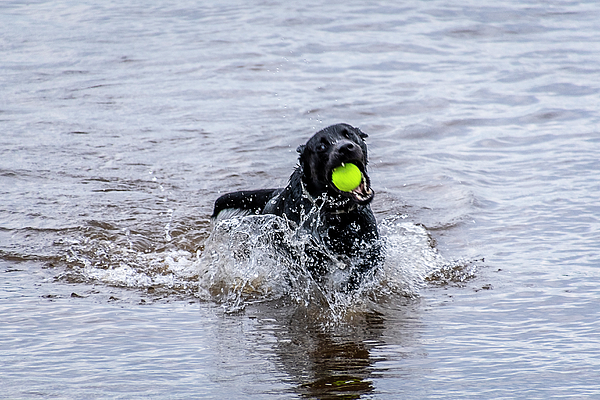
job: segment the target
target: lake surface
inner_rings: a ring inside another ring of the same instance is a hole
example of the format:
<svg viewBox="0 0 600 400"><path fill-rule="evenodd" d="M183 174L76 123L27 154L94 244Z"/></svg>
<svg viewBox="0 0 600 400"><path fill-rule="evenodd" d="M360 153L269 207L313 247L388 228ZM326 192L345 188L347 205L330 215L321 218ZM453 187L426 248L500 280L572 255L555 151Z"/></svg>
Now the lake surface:
<svg viewBox="0 0 600 400"><path fill-rule="evenodd" d="M220 1L6 1L0 8L0 398L98 398L361 398L365 399L480 398L600 398L600 4L595 1L338 2ZM271 254L260 244L267 229L242 219L232 234L213 232L210 216L215 198L228 191L285 185L297 161L296 147L320 129L342 121L369 133L370 177L376 196L372 205L388 250L384 272L360 297L336 293L333 303L325 304L310 293L291 293L280 278L288 272L285 260L263 263ZM232 261L238 249L245 249L246 259Z"/></svg>

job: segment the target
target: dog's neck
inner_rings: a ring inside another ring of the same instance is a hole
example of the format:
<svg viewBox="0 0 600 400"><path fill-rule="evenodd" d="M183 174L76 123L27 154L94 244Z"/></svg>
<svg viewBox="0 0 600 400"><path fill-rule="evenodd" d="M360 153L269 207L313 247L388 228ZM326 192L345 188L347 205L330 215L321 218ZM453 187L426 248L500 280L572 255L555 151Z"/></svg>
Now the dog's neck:
<svg viewBox="0 0 600 400"><path fill-rule="evenodd" d="M325 193L324 193L316 198L310 194L303 180L301 178L302 195L309 200L314 208L322 209L332 214L343 214L348 213L354 211L358 208L357 204L347 200L348 205L344 205L344 207L339 208L334 205L340 202L333 199Z"/></svg>

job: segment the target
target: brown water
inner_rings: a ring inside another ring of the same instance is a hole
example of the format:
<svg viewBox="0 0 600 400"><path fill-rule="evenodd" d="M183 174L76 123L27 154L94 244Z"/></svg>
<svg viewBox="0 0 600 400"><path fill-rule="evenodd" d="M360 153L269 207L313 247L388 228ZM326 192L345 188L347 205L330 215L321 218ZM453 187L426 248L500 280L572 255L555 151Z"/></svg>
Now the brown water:
<svg viewBox="0 0 600 400"><path fill-rule="evenodd" d="M219 2L214 5L189 1L114 2L4 1L0 6L0 387L4 398L503 398L600 397L600 202L600 28L600 6L594 2L426 2L399 4L383 2ZM376 197L372 205L389 253L382 276L356 297L328 291L331 303L285 284L290 263L272 258L262 221L241 221L233 235L213 234L209 218L214 200L224 191L285 185L296 162L295 148L322 127L341 121L369 132L370 174ZM233 248L245 248L247 257L232 261Z"/></svg>

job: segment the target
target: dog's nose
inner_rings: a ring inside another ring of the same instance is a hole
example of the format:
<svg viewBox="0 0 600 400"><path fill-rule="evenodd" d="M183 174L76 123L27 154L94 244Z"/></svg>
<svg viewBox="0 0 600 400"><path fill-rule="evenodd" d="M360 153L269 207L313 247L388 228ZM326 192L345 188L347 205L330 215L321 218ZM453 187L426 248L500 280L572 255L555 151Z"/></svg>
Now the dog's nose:
<svg viewBox="0 0 600 400"><path fill-rule="evenodd" d="M342 144L339 149L339 150L341 153L348 154L352 153L355 149L355 144L351 142L347 142L347 143Z"/></svg>

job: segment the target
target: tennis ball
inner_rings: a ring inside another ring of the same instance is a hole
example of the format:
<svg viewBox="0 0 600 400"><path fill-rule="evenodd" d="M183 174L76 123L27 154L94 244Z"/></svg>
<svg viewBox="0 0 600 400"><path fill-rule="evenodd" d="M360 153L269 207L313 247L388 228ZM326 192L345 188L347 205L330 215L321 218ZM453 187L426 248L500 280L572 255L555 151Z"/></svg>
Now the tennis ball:
<svg viewBox="0 0 600 400"><path fill-rule="evenodd" d="M349 192L355 189L361 184L362 180L362 174L359 168L355 165L351 163L342 163L342 165L334 169L332 173L332 181L336 188L340 190L345 192Z"/></svg>

